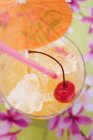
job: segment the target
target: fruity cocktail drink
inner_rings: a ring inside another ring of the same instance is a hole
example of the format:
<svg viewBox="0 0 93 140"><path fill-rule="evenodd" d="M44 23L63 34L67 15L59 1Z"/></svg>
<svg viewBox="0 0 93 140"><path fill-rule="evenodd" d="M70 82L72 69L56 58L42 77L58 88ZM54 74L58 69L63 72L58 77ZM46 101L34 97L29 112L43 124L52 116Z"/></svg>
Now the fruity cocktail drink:
<svg viewBox="0 0 93 140"><path fill-rule="evenodd" d="M84 82L85 72L83 60L81 55L75 44L70 40L66 37L57 40L45 46L40 47L40 48L32 50L30 49L23 51L19 53L26 58L28 60L32 59L39 64L50 70L58 76L56 77L50 77L50 76L39 71L38 70L23 63L6 54L2 53L0 55L0 90L4 98L7 102L5 105L8 109L11 106L28 116L39 119L39 118L46 119L54 116L65 111L68 107L69 108L78 97L82 88Z"/></svg>

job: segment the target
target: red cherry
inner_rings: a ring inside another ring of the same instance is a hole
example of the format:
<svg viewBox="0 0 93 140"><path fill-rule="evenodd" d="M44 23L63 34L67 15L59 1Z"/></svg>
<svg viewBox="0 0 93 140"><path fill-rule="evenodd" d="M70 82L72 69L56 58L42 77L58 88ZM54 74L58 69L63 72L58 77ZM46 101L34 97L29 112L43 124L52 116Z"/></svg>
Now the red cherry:
<svg viewBox="0 0 93 140"><path fill-rule="evenodd" d="M59 83L55 89L54 92L54 96L56 99L57 100L62 103L62 102L65 103L71 102L74 98L75 94L75 87L73 83L69 81L65 81L66 83L66 85L64 85L64 82Z"/></svg>

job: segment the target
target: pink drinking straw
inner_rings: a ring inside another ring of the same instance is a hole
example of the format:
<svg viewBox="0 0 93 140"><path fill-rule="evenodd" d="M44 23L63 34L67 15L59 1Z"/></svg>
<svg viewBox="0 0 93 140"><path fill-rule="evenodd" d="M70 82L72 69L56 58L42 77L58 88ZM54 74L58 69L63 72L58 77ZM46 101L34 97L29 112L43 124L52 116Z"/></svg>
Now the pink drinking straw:
<svg viewBox="0 0 93 140"><path fill-rule="evenodd" d="M26 64L31 67L36 69L41 72L49 76L54 79L56 79L58 77L57 74L56 74L53 72L44 67L33 60L30 59L30 60L27 59L19 53L13 49L4 44L0 42L0 51L7 54L20 61Z"/></svg>

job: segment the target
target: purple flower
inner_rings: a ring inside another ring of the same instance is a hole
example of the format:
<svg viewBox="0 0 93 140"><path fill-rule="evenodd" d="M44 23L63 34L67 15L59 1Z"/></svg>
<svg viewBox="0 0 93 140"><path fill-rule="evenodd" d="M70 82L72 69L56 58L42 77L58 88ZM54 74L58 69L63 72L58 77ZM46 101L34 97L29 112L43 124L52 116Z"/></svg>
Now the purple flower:
<svg viewBox="0 0 93 140"><path fill-rule="evenodd" d="M79 124L86 125L88 125L92 123L92 119L87 116L79 114L84 110L80 110L77 114L74 115L72 111L72 108L71 108L67 111L67 115L63 116L58 116L50 120L49 119L49 124L48 126L49 130L55 130L57 136L59 139L62 135L63 137L64 131L66 128L70 134L71 133L74 135L79 134L77 133L81 133L80 132Z"/></svg>
<svg viewBox="0 0 93 140"><path fill-rule="evenodd" d="M49 120L48 127L49 130L55 130L56 134L56 135L58 139L62 137L64 133L64 129L61 129L59 124L60 124L61 119L62 121L62 117L61 116L57 116Z"/></svg>
<svg viewBox="0 0 93 140"><path fill-rule="evenodd" d="M85 23L91 24L90 25L89 32L89 34L93 32L93 8L92 6L89 10L89 17L86 17L88 16L83 17L82 21Z"/></svg>
<svg viewBox="0 0 93 140"><path fill-rule="evenodd" d="M85 86L87 86L83 89L81 94L74 105L72 106L72 110L73 114L77 114L77 111L78 113L81 109L82 108L83 108L88 111L93 111L93 89L92 84L93 86L93 76L87 76L85 82Z"/></svg>
<svg viewBox="0 0 93 140"><path fill-rule="evenodd" d="M68 111L68 115L64 117L63 121L62 119L62 124L64 123L66 125L62 125L60 127L63 128L67 128L69 132L73 134L74 135L79 133L80 131L79 126L80 124L84 125L88 125L92 123L92 119L87 116L83 115L81 115L81 114L83 110L81 110L76 114L74 115L72 111L72 109L71 107ZM61 124L61 122L59 123Z"/></svg>
<svg viewBox="0 0 93 140"><path fill-rule="evenodd" d="M80 12L80 2L85 2L87 0L72 0L70 3L70 5L73 11L76 12Z"/></svg>
<svg viewBox="0 0 93 140"><path fill-rule="evenodd" d="M90 139L92 140L93 138L93 127L89 133L88 138L87 140Z"/></svg>
<svg viewBox="0 0 93 140"><path fill-rule="evenodd" d="M93 75L87 75L86 79L85 80L85 85L88 87L92 87L93 85Z"/></svg>
<svg viewBox="0 0 93 140"><path fill-rule="evenodd" d="M80 133L73 136L73 140L93 140L93 128L92 128L87 137L81 132Z"/></svg>
<svg viewBox="0 0 93 140"><path fill-rule="evenodd" d="M20 133L21 131L22 130L18 130L18 131L10 133L0 135L0 140L17 140L16 135Z"/></svg>
<svg viewBox="0 0 93 140"><path fill-rule="evenodd" d="M86 61L90 61L93 65L93 41L91 40L89 40L88 46L89 50L84 56L84 60Z"/></svg>
<svg viewBox="0 0 93 140"><path fill-rule="evenodd" d="M80 96L77 101L73 106L72 108L73 112L73 114L76 114L82 107L86 110L92 112L93 110L93 88L91 88L87 90L85 89L83 90Z"/></svg>
<svg viewBox="0 0 93 140"><path fill-rule="evenodd" d="M25 128L28 126L31 121L31 120L25 117L19 113L14 110L15 109L11 109L6 111L8 112L6 113L0 112L0 120L2 121L0 125L0 134L4 134L8 133L13 125L17 125L15 126L22 128L20 129Z"/></svg>
<svg viewBox="0 0 93 140"><path fill-rule="evenodd" d="M77 134L73 136L73 140L86 140L84 136L80 133L78 134Z"/></svg>

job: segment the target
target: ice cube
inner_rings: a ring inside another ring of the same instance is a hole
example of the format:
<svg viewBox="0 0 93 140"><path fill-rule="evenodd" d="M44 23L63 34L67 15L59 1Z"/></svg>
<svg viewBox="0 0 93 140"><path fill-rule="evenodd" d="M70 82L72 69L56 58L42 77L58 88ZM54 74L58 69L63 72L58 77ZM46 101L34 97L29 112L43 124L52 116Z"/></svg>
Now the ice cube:
<svg viewBox="0 0 93 140"><path fill-rule="evenodd" d="M42 110L42 109L44 102L47 102L51 100L50 96L48 95L50 94L46 94L40 93L40 82L36 74L32 73L30 74L25 75L25 77L23 77L23 79L17 83L16 87L11 91L7 98L8 102L13 106L19 110L20 110L26 113L33 113L34 111L38 111Z"/></svg>

